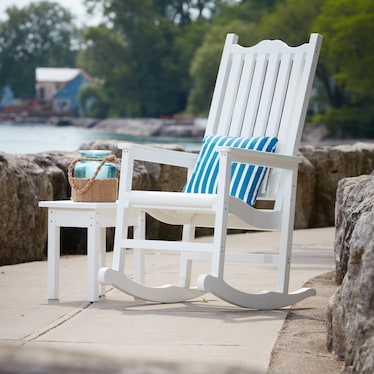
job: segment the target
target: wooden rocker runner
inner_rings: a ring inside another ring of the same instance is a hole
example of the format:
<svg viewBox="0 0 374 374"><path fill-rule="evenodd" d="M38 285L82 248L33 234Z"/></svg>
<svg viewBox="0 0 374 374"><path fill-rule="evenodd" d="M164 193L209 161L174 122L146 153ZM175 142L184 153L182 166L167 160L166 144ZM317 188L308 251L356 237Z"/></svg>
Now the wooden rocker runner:
<svg viewBox="0 0 374 374"><path fill-rule="evenodd" d="M273 309L288 306L315 294L315 290L306 288L289 293L289 281L298 166L299 160L297 155L318 59L322 38L319 34L312 34L308 43L293 48L278 40L265 40L252 47L239 46L236 34L227 34L208 119L204 141L199 155L135 145L122 144L122 160L113 261L112 267L99 269L99 280L138 298L163 303L181 302L209 292L226 301L244 307L262 309ZM140 160L180 166L188 168L188 180L182 192L143 191L132 190L132 172L135 160ZM274 290L249 293L236 289L227 283L224 276L225 264L229 261L269 263L277 266L277 283ZM179 284L173 286L151 287L144 284L144 252L149 251L178 251L181 255ZM255 254L249 244L247 254L236 254L226 250L226 236L228 228L280 231L279 251L275 254ZM164 223L183 225L182 241L147 240L145 218L146 213ZM203 259L211 262L211 273L198 276L195 288L190 287L192 261ZM202 243L194 240L196 227L215 228L212 243ZM132 279L123 272L127 249L133 249L135 258L134 275ZM256 201L260 197L275 202L270 209L257 208ZM128 238L128 226L134 226L134 237Z"/></svg>

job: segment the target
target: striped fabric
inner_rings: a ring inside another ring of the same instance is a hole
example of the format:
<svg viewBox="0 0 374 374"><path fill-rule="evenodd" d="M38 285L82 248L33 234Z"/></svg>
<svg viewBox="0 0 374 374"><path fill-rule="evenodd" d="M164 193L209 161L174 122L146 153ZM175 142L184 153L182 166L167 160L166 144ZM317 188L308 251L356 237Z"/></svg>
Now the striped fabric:
<svg viewBox="0 0 374 374"><path fill-rule="evenodd" d="M274 152L278 139L275 137L257 137L251 138L214 135L207 136L204 140L197 162L190 179L184 187L183 191L190 193L217 193L219 162L219 155L215 148L217 146L225 146L269 152ZM241 163L232 163L231 175L230 194L235 197L241 199L252 206L254 205L267 169L267 167L253 165Z"/></svg>

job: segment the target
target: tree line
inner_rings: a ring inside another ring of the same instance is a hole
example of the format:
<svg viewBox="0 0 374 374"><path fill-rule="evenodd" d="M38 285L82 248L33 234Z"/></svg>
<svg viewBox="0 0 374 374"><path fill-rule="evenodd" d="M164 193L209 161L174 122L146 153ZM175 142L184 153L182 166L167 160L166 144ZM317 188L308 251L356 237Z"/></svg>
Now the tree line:
<svg viewBox="0 0 374 374"><path fill-rule="evenodd" d="M369 0L126 0L84 0L88 12L102 12L102 21L99 25L78 27L68 9L49 1L34 3L22 8L11 6L7 11L8 19L0 23L0 87L9 86L18 98L34 98L35 67L81 67L96 79L81 91L80 102L87 115L100 118L111 117L202 116L207 114L226 32L238 33L242 45L253 45L263 39L281 39L291 45L297 45L307 41L311 32L319 32L324 38L308 119L311 124L325 123L331 135L340 136L374 137L374 43L372 39L374 32L374 2Z"/></svg>

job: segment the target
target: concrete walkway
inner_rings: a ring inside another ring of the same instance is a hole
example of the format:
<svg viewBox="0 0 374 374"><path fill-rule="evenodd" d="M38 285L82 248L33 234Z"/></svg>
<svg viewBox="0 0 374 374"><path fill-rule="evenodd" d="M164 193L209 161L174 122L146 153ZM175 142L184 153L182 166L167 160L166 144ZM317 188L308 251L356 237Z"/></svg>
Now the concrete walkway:
<svg viewBox="0 0 374 374"><path fill-rule="evenodd" d="M269 311L247 310L230 305L208 294L191 302L178 304L157 304L136 300L114 289L108 289L106 295L96 303L86 302L86 256L65 256L61 258L60 279L60 301L47 301L47 261L37 262L0 267L0 353L0 368L5 360L24 351L26 346L28 360L34 361L48 352L55 362L59 356L62 361L75 365L79 354L79 362L97 363L95 367L98 371L104 361L106 373L110 363L117 363L117 368L123 368L127 365L146 365L150 371L112 371L119 372L169 373L174 372L225 373L236 367L234 372L265 373L268 367L272 351L289 309ZM335 232L333 228L295 230L290 291L296 290L309 280L334 269L333 245ZM275 270L261 265L251 265L250 272L245 264L227 265L226 275L235 285L256 291L274 288ZM251 245L258 250L274 251L277 245L278 233L250 233L229 236L228 247L240 251ZM177 273L177 254L151 254L148 263L150 272L162 277L165 283L172 283ZM193 267L196 273L205 272L205 262ZM111 253L107 253L107 262L111 262Z"/></svg>

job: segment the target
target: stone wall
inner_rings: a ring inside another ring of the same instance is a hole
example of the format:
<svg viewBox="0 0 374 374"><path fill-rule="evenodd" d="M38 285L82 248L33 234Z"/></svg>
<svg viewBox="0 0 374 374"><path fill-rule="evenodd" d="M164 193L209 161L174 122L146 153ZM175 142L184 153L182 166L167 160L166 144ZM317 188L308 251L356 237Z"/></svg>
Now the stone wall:
<svg viewBox="0 0 374 374"><path fill-rule="evenodd" d="M70 187L67 180L67 169L69 164L78 154L74 152L46 152L33 155L13 155L0 153L0 265L44 259L46 255L47 227L47 211L38 207L38 200L60 200L70 198ZM297 192L295 228L330 226L334 225L334 214L335 194L338 180L345 177L371 173L374 168L374 145L361 143L351 146L323 147L304 147L299 150L302 161L300 165ZM186 175L185 170L173 167L142 162L137 162L135 166L134 181L134 188L140 189L177 191L182 188ZM85 253L86 242L84 229L76 229L62 228L61 247L62 253ZM171 230L165 225L150 221L149 237L154 238L162 236L176 238L181 234L176 230ZM110 149L119 159L120 155L116 141L101 141L82 145L80 149ZM109 228L108 247L112 246L113 230ZM183 150L175 146L167 146L174 149ZM119 161L116 168L119 170Z"/></svg>
<svg viewBox="0 0 374 374"><path fill-rule="evenodd" d="M337 191L336 216L336 230L335 251L337 280L341 285L330 299L327 307L328 321L328 350L344 358L345 362L343 373L358 373L365 374L374 373L374 361L373 357L374 347L374 215L374 172L372 175L340 180Z"/></svg>
<svg viewBox="0 0 374 374"><path fill-rule="evenodd" d="M0 207L0 265L43 259L46 237L47 223L45 213L38 208L38 200L49 200L66 198L68 194L68 185L66 177L66 161L68 157L62 154L29 156L23 155L13 155L0 153L0 192L1 196Z"/></svg>
<svg viewBox="0 0 374 374"><path fill-rule="evenodd" d="M307 146L301 147L300 152L310 163L313 167L310 180L314 179L314 200L309 208L311 211L308 217L305 227L322 227L334 225L335 203L336 190L339 181L343 178L369 174L374 170L374 143L357 143L353 145L342 145L330 147L326 146Z"/></svg>

